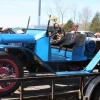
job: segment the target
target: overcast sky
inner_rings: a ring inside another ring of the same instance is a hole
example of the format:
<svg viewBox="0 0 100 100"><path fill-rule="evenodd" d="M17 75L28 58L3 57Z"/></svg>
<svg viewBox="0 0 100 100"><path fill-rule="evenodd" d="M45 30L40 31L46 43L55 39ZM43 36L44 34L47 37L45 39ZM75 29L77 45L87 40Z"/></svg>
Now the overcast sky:
<svg viewBox="0 0 100 100"><path fill-rule="evenodd" d="M39 0L0 0L0 27L26 27L27 25L28 19L30 15L31 17L30 25L37 25L38 23L38 4ZM93 12L94 13L98 11L99 11L100 7L100 0L66 0L62 0L65 1L65 3L66 5L74 3L77 4L79 9L82 9L82 7L87 6L89 6ZM46 24L48 19L48 15L46 13L44 9L48 6L50 6L51 5L53 9L54 4L54 0L41 0L41 24ZM66 18L66 20L68 20L69 12L68 15ZM59 0L61 1L63 1L61 0Z"/></svg>

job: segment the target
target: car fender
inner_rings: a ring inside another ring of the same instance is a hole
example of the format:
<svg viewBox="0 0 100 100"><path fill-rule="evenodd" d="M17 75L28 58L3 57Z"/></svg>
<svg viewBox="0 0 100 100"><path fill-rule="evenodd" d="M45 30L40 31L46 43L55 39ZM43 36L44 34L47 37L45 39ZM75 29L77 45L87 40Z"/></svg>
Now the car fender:
<svg viewBox="0 0 100 100"><path fill-rule="evenodd" d="M33 60L33 56L32 56L33 55L33 51L32 51L28 49L26 50L27 49L21 46L19 46L16 44L16 45L0 45L0 50L1 52L8 52L7 49L18 49L21 50L25 54L28 60ZM16 46L17 45L17 46ZM31 51L31 52L30 51ZM31 56L30 56L31 55Z"/></svg>

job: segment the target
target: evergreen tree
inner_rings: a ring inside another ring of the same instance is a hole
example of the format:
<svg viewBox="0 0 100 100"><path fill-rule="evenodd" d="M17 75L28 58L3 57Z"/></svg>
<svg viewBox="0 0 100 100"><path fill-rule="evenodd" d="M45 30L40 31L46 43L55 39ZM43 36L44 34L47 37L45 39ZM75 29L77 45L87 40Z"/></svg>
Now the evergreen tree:
<svg viewBox="0 0 100 100"><path fill-rule="evenodd" d="M100 32L100 13L98 12L97 12L94 17L91 23L90 24L89 30L95 33L98 32Z"/></svg>
<svg viewBox="0 0 100 100"><path fill-rule="evenodd" d="M64 30L68 31L69 29L73 27L74 23L71 19L69 20L68 20L66 24L64 26Z"/></svg>

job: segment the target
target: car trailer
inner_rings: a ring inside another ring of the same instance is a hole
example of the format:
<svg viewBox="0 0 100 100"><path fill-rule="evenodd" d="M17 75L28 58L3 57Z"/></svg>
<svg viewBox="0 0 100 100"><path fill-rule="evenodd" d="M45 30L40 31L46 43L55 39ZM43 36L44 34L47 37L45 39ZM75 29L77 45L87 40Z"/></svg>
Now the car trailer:
<svg viewBox="0 0 100 100"><path fill-rule="evenodd" d="M28 29L26 33L27 34L0 34L0 84L0 97L6 96L12 94L10 93L14 93L19 87L21 82L21 85L20 100L23 100L23 82L25 81L38 80L44 80L51 79L52 81L52 95L51 99L54 100L55 98L55 88L54 90L55 84L54 80L65 78L63 79L80 77L80 87L79 87L81 95L81 100L100 100L100 73L94 73L93 71L96 67L97 65L99 72L100 70L100 49L96 55L94 52L96 46L94 42L91 43L86 41L86 35L83 34L77 35L73 38L72 39L72 34L68 33L61 39L62 41L69 43L65 45L75 44L73 48L71 49L65 50L68 48L62 48L63 45L61 45L61 48L57 48L51 45L50 36L48 36L48 28L47 26L47 30L35 29L36 30ZM74 71L68 71L70 70L64 71L57 71L57 72L51 67L55 67L58 68L58 65L62 67L68 67L67 64L70 63L84 62L85 61L89 63L87 64L86 62L85 66L80 65L76 64L78 65L75 67L82 67L82 70L76 71L77 69ZM31 74L30 75L31 71L34 74L37 70L37 69L41 67L44 68L55 75L51 75L38 77ZM94 76L88 80L84 86L84 78L87 76ZM24 65L26 68L30 73L25 74L25 72L23 75L23 69ZM61 28L60 26L57 32L55 30L54 34L57 34L59 30ZM69 41L64 41L69 34L69 38L66 39ZM89 59L85 54L86 51L86 54L89 54ZM86 50L85 47L87 47L88 48ZM91 61L87 61L90 60L91 58ZM86 45L88 42L87 46ZM34 70L35 67L35 72Z"/></svg>
<svg viewBox="0 0 100 100"><path fill-rule="evenodd" d="M79 88L80 92L79 98L80 97L79 99L82 100L89 100L87 95L84 95L84 77L93 76L98 78L99 77L100 79L100 73L96 72L95 72L88 74L89 73L85 74L87 73L81 74L73 74L75 75L71 74L62 76L53 75L51 76L49 75L45 76L47 75L43 76L34 76L33 78L33 74L29 74L28 76L24 75L26 76L22 78L16 78L12 79L14 78L10 79L0 79L0 82L19 82L17 81L21 82L20 89L20 100L24 100L23 97L23 82L27 81L42 80L52 80L52 89L51 96L51 100L56 100L54 99L55 97L55 80L58 79L64 79L71 78L75 78L79 77L80 79L80 90Z"/></svg>

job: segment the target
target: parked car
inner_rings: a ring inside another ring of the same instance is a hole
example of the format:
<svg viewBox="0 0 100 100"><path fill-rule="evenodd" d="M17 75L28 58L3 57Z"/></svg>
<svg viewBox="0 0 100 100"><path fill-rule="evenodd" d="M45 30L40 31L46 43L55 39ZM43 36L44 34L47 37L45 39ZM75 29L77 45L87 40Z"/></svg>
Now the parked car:
<svg viewBox="0 0 100 100"><path fill-rule="evenodd" d="M100 41L100 37L99 39L93 32L89 31L77 31L78 34L86 34L87 35L86 39L89 40Z"/></svg>

